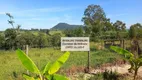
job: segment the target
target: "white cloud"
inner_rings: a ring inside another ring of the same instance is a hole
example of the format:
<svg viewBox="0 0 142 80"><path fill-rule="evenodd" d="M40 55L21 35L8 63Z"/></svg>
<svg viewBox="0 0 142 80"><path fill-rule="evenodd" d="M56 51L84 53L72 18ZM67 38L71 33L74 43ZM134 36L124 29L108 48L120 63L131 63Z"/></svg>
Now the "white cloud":
<svg viewBox="0 0 142 80"><path fill-rule="evenodd" d="M58 12L56 13L60 12L58 13L63 12L68 12L72 10L82 9L79 7L51 7L49 8L45 8L31 9L22 10L24 9L14 9L8 10L10 9L0 10L0 15L3 15L8 12L9 13L14 16L17 17L22 17L26 18L31 17L29 18L34 17L40 17L45 15L46 13L46 16L50 15L50 14Z"/></svg>
<svg viewBox="0 0 142 80"><path fill-rule="evenodd" d="M0 12L0 15L5 15L5 12Z"/></svg>
<svg viewBox="0 0 142 80"><path fill-rule="evenodd" d="M28 20L36 20L37 21L42 20L42 18L38 18L34 17L36 18L31 18Z"/></svg>
<svg viewBox="0 0 142 80"><path fill-rule="evenodd" d="M35 12L58 12L68 10L71 8L63 8L57 7L53 7L51 8L44 8L34 9L24 10L14 11L11 13L22 13Z"/></svg>
<svg viewBox="0 0 142 80"><path fill-rule="evenodd" d="M81 9L78 7L65 7L67 8L63 7L52 7L50 8L42 8L36 9L22 10L10 11L9 13L19 16L32 16L30 17L37 16L38 14L45 13L52 13L59 12L68 11L76 9Z"/></svg>
<svg viewBox="0 0 142 80"><path fill-rule="evenodd" d="M111 18L123 16L127 15L127 13L123 13L119 14L112 14L106 16L109 18Z"/></svg>

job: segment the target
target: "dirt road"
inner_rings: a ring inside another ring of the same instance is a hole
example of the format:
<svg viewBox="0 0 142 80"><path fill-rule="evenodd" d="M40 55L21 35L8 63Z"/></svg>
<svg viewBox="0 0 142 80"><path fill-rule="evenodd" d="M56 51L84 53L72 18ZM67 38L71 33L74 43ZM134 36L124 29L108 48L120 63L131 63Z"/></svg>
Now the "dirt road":
<svg viewBox="0 0 142 80"><path fill-rule="evenodd" d="M99 69L95 69L90 72L95 74L99 72L104 72L105 70L114 71L119 72L117 73L124 74L129 73L128 70L130 67L130 65L129 64L125 64L121 65L117 65L113 66L103 67ZM142 76L142 67L140 67L138 73L139 76Z"/></svg>

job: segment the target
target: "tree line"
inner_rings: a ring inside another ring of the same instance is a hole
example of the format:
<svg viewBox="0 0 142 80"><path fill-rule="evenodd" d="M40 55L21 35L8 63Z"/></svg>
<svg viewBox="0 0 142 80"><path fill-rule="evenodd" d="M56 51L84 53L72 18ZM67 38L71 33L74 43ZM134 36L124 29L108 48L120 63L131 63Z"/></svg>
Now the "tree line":
<svg viewBox="0 0 142 80"><path fill-rule="evenodd" d="M50 47L52 46L56 48L56 47L60 46L60 40L61 34L59 33L55 34L51 36L52 35L47 34L44 32L40 31L36 33L34 33L30 31L26 31L22 32L22 31L18 33L14 30L16 29L9 28L11 29L7 29L2 33L0 35L0 49L4 49L7 50L11 49L14 50L18 48L24 49L24 46L28 45L32 48L39 48Z"/></svg>
<svg viewBox="0 0 142 80"><path fill-rule="evenodd" d="M10 13L6 13L6 14L9 18L8 22L12 27L13 28L9 28L4 31L0 32L0 49L9 50L14 50L18 48L24 49L26 45L28 45L32 48L37 48L50 47L52 46L56 48L56 47L60 46L60 40L61 34L59 33L55 33L57 34L50 35L49 30L50 29L35 29L27 30L19 28L22 26L20 25L15 26L14 23L15 23L13 19L14 18Z"/></svg>
<svg viewBox="0 0 142 80"><path fill-rule="evenodd" d="M142 25L140 23L136 23L130 26L130 29L126 29L126 24L123 22L119 20L118 20L115 22L114 23L110 21L110 19L106 17L106 15L103 9L100 5L96 5L92 4L93 5L90 5L86 8L84 12L84 16L82 18L82 22L83 20L85 27L86 25L85 29L85 33L88 34L87 36L91 37L92 40L98 40L111 39L115 39L120 40L121 44L123 42L121 41L127 39L131 40L131 44L130 42L131 48L131 52L136 54L138 53L138 54L142 52L141 39L142 39Z"/></svg>

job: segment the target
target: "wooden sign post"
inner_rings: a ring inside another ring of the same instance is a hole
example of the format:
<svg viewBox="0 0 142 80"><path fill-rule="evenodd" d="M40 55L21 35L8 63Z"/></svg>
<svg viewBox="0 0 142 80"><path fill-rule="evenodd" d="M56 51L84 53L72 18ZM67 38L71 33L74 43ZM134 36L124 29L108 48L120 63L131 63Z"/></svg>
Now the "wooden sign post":
<svg viewBox="0 0 142 80"><path fill-rule="evenodd" d="M88 61L87 66L87 70L88 68L87 72L91 71L89 70L90 68L90 50L89 37L61 37L61 51L87 51L88 53L88 59L87 63Z"/></svg>
<svg viewBox="0 0 142 80"><path fill-rule="evenodd" d="M88 51L88 66L87 69L88 67L88 72L90 72L90 51Z"/></svg>

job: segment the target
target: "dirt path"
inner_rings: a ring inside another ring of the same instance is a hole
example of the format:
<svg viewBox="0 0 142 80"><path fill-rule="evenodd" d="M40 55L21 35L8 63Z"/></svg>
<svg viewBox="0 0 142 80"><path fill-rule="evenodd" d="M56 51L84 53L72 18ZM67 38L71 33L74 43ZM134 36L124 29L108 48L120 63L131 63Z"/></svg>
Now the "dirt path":
<svg viewBox="0 0 142 80"><path fill-rule="evenodd" d="M100 68L102 69L95 69L90 72L94 74L95 74L99 72L104 72L106 70L112 71L110 70L114 71L119 72L117 73L124 74L129 73L128 70L130 67L130 65L128 64L124 64L122 65L111 66ZM142 67L140 67L138 73L139 76L142 76Z"/></svg>

